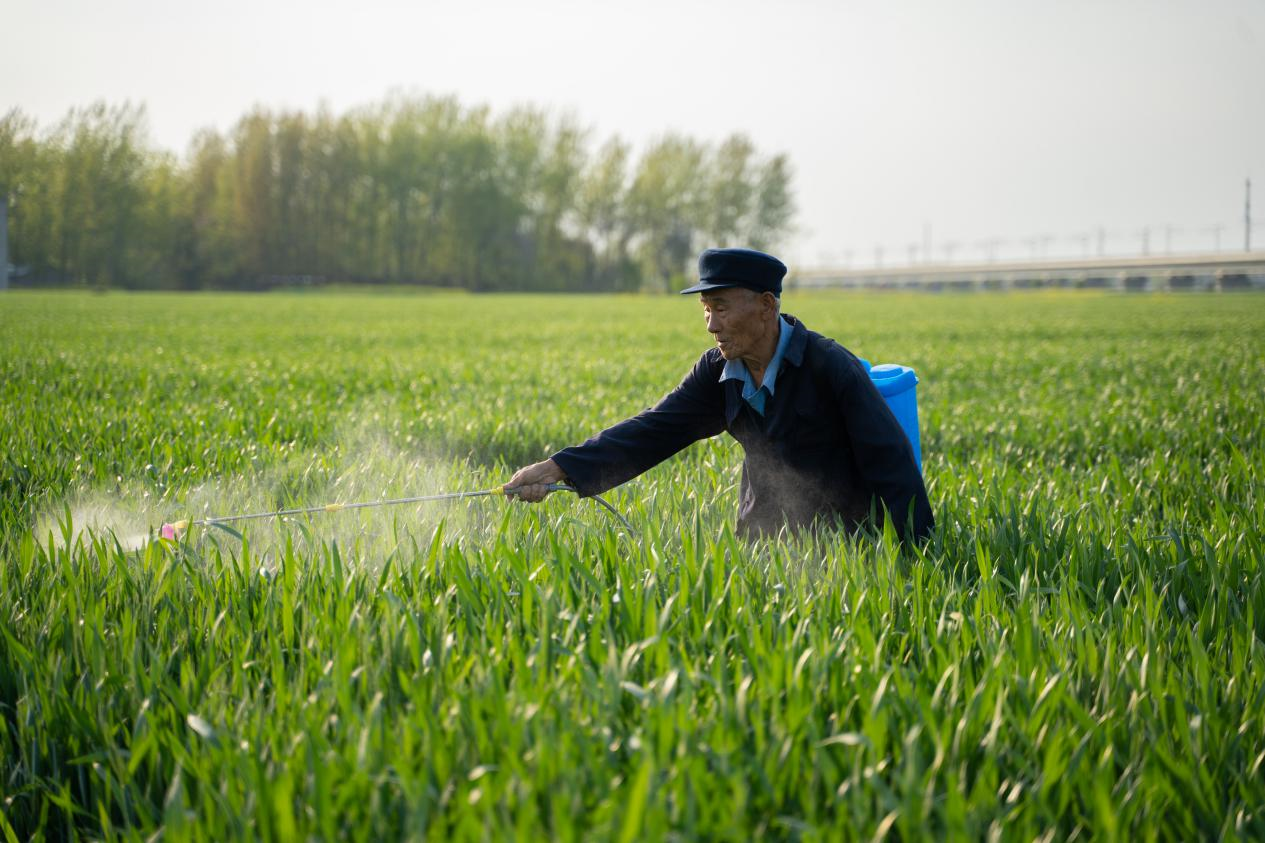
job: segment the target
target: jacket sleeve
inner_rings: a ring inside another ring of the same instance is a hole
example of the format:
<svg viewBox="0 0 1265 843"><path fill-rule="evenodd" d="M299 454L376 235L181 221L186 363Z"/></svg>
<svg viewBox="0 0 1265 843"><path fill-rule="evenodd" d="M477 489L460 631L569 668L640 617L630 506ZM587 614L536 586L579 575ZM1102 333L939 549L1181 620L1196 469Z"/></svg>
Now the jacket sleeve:
<svg viewBox="0 0 1265 843"><path fill-rule="evenodd" d="M872 381L859 366L847 366L836 372L836 382L841 388L840 398L846 433L862 478L879 498L891 517L901 539L926 540L935 523L922 476L917 466L909 439Z"/></svg>
<svg viewBox="0 0 1265 843"><path fill-rule="evenodd" d="M710 351L706 352L678 386L652 407L595 435L582 444L561 450L551 457L575 486L581 497L599 494L641 474L696 441L716 435L724 430L724 396Z"/></svg>

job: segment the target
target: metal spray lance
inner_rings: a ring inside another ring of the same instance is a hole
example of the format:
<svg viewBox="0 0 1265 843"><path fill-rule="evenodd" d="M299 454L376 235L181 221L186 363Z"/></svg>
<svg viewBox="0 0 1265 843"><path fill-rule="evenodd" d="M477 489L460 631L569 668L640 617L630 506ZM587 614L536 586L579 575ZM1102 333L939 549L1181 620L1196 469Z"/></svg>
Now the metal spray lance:
<svg viewBox="0 0 1265 843"><path fill-rule="evenodd" d="M346 510L372 508L386 506L492 496L515 496L517 488L496 487L491 489L448 493L354 503L333 503L315 506L263 512L182 520L162 525L160 534L163 539L175 540L183 532L192 526L208 526L238 521L325 512L332 513ZM631 532L632 526L613 506L596 494L593 499L620 521L623 526ZM567 484L549 484L545 487L550 491L565 491L576 492L575 488Z"/></svg>

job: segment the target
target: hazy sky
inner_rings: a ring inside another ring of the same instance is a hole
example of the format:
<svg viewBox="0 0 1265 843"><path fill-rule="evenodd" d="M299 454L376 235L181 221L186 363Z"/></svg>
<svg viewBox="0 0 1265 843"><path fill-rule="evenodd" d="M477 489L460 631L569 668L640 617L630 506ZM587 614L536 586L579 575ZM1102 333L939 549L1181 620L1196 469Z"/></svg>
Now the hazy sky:
<svg viewBox="0 0 1265 843"><path fill-rule="evenodd" d="M311 109L324 102L337 112L399 91L456 95L467 105L486 103L498 110L528 102L573 115L593 130L594 144L615 133L639 145L669 130L711 140L746 131L763 152L786 151L794 162L800 229L782 253L797 265L873 263L880 243L886 264L905 262L929 230L935 258L956 241L955 260L981 256L985 239L1000 238L999 254L1080 254L1097 249L1096 227L1105 231L1107 252L1138 252L1147 226L1152 252L1213 247L1218 224L1222 249L1243 248L1244 178L1253 177L1257 219L1265 223L1265 0L1114 2L780 2L433 2L145 2L141 0L1 0L0 109L17 106L46 125L93 100L146 102L154 140L180 152L198 127L229 128L251 105ZM1253 243L1265 246L1265 224L1254 230Z"/></svg>

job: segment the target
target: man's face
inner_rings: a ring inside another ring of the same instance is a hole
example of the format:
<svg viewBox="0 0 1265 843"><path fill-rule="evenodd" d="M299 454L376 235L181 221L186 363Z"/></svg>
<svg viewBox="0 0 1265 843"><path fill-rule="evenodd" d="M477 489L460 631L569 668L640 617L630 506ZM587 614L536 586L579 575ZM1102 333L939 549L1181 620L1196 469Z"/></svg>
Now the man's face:
<svg viewBox="0 0 1265 843"><path fill-rule="evenodd" d="M725 288L703 293L700 297L708 330L714 337L724 359L731 360L750 356L760 348L761 342L773 325L776 315L775 300L771 294L763 294L744 288Z"/></svg>

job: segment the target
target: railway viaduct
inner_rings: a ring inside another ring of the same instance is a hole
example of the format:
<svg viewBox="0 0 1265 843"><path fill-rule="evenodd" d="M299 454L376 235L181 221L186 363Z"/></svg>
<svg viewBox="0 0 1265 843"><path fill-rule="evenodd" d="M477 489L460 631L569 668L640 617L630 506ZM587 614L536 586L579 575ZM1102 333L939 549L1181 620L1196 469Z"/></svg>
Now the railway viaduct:
<svg viewBox="0 0 1265 843"><path fill-rule="evenodd" d="M788 285L803 289L821 288L944 291L1006 290L1052 288L1107 289L1132 292L1189 290L1196 291L1265 290L1265 250L1227 254L1150 257L1047 260L1046 261L968 264L919 264L887 268L875 267L852 269L807 269L793 273Z"/></svg>

